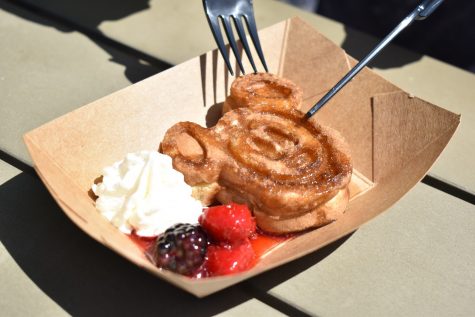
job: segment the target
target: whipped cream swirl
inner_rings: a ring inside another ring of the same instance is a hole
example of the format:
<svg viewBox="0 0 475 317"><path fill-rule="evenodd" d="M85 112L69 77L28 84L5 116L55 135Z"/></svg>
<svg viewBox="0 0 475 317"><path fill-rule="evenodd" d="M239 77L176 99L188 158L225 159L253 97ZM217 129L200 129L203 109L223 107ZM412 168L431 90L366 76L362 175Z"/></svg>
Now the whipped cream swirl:
<svg viewBox="0 0 475 317"><path fill-rule="evenodd" d="M200 202L192 197L192 188L185 183L183 174L173 169L172 160L169 156L153 151L143 151L127 154L125 158L104 169L102 183L92 185L93 192L97 195L96 206L97 210L122 232L129 234L133 231L139 236L150 237L158 235L174 224L182 222L187 223L197 223L198 218L202 211L202 206Z"/></svg>

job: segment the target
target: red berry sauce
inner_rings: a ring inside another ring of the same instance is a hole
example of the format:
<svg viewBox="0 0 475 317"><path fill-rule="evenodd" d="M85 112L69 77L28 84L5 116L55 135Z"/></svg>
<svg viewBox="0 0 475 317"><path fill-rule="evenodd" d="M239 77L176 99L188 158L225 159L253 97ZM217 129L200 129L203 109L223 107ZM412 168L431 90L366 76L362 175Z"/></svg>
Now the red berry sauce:
<svg viewBox="0 0 475 317"><path fill-rule="evenodd" d="M249 239L252 247L255 253L255 260L251 267L258 263L260 259L277 246L292 238L292 235L281 236L271 235L258 231ZM138 236L134 233L128 235L132 241L146 254L149 259L151 260L150 253L154 245L157 238L142 237ZM201 278L206 277L209 275L202 270L198 270L192 278Z"/></svg>
<svg viewBox="0 0 475 317"><path fill-rule="evenodd" d="M189 272L189 267L186 275L190 275L194 278L200 278L232 274L250 269L264 256L274 248L292 237L292 235L280 236L267 234L258 229L251 213L247 206L233 203L226 205L222 205L205 208L202 215L198 219L203 232L207 238L206 256L201 259L202 263L199 268ZM157 238L143 238L132 233L130 237L141 249L148 258L156 265L161 267L158 260L154 259ZM169 265L171 269L177 272L183 272L176 269L179 265L184 266L191 257L193 259L194 252L179 248L181 249L187 262L174 263ZM165 252L164 256L168 259L168 251L162 251L163 247L160 252ZM174 256L175 249L170 251L170 256Z"/></svg>
<svg viewBox="0 0 475 317"><path fill-rule="evenodd" d="M250 240L252 246L256 255L257 260L266 254L272 249L278 245L290 239L291 237L290 235L282 236L271 235L260 232L254 235Z"/></svg>
<svg viewBox="0 0 475 317"><path fill-rule="evenodd" d="M158 237L142 237L135 234L135 232L131 233L133 234L128 235L133 242L143 251L145 251L152 247L154 244L157 238Z"/></svg>

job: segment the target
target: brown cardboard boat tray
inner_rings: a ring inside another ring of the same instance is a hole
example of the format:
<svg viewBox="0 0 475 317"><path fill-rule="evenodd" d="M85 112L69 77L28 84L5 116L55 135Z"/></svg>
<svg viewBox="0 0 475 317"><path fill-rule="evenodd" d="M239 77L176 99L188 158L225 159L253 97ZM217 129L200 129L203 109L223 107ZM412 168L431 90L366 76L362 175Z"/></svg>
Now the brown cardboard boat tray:
<svg viewBox="0 0 475 317"><path fill-rule="evenodd" d="M328 225L301 235L284 243L270 252L252 269L241 274L203 279L192 279L159 269L148 261L139 247L105 220L95 209L94 202L88 193L94 180L101 175L103 167L121 159L128 153L143 150L157 150L166 130L178 121L193 121L203 125L211 125L219 118L220 109L233 79L227 72L217 51L212 51L89 104L54 120L26 134L24 138L38 173L54 198L70 219L93 238L149 272L199 297L205 296L314 251L346 235L391 206L413 187L426 173L449 141L459 124L460 116L408 94L366 68L312 119L339 130L350 144L356 176L352 180L352 197L344 217ZM355 61L340 48L301 20L294 18L275 25L260 32L261 40L271 72L290 79L303 88L305 111L348 71Z"/></svg>

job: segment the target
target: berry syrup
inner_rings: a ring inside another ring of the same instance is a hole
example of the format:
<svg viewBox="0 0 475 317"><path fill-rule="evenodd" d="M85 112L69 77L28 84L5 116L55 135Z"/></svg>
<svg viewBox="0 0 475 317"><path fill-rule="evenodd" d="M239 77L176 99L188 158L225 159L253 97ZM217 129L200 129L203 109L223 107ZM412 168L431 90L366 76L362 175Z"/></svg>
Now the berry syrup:
<svg viewBox="0 0 475 317"><path fill-rule="evenodd" d="M279 245L283 243L293 237L293 235L280 236L267 234L259 230L249 239L256 256L256 260L253 265L257 264L259 260L274 248ZM152 252L153 254L153 248L158 237L141 237L133 233L127 236L142 250L147 257L151 260L153 259ZM207 276L202 272L198 272L193 278L201 278Z"/></svg>
<svg viewBox="0 0 475 317"><path fill-rule="evenodd" d="M271 250L277 246L290 239L291 237L290 235L280 236L267 234L259 231L250 238L250 241L256 255L256 262Z"/></svg>
<svg viewBox="0 0 475 317"><path fill-rule="evenodd" d="M157 237L142 237L135 234L135 232L131 233L133 234L128 235L131 240L144 252L145 252L152 248L156 241Z"/></svg>
<svg viewBox="0 0 475 317"><path fill-rule="evenodd" d="M290 236L275 236L264 233L258 228L250 210L246 204L231 203L224 205L218 205L204 208L198 219L199 224L177 224L167 229L158 239L142 238L138 237L134 234L131 235L132 240L139 246L147 257L157 266L195 278L203 278L209 276L216 276L233 274L247 270L256 265L264 256L278 245L292 237Z"/></svg>

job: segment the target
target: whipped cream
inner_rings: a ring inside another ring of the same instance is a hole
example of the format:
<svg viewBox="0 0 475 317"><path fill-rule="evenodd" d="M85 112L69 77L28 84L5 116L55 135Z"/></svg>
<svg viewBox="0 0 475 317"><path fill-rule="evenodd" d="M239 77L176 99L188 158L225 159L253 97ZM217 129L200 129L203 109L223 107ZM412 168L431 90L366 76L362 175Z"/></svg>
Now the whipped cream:
<svg viewBox="0 0 475 317"><path fill-rule="evenodd" d="M171 157L154 151L142 151L140 152L127 154L125 158L104 169L102 183L92 185L93 192L97 195L96 206L97 210L122 232L129 234L134 230L137 235L147 237L156 236L163 232L169 227L177 223L197 223L198 218L202 211L202 206L200 202L192 197L192 188L185 183L183 174L173 169Z"/></svg>

